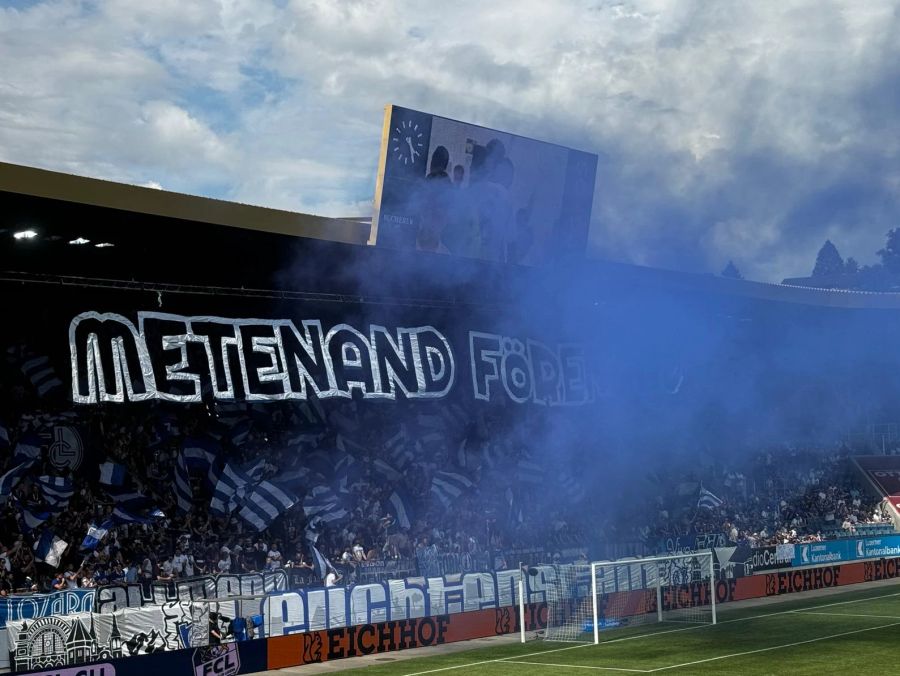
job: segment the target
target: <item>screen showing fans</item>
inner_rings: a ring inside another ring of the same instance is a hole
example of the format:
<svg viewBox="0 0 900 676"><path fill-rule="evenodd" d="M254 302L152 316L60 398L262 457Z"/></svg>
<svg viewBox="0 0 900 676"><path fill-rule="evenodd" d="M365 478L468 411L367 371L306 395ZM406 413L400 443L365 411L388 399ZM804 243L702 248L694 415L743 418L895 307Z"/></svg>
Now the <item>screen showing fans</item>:
<svg viewBox="0 0 900 676"><path fill-rule="evenodd" d="M372 233L369 243L396 249L413 249L525 265L540 265L559 258L582 255L586 249L597 167L596 155L537 140L391 105L386 107Z"/></svg>

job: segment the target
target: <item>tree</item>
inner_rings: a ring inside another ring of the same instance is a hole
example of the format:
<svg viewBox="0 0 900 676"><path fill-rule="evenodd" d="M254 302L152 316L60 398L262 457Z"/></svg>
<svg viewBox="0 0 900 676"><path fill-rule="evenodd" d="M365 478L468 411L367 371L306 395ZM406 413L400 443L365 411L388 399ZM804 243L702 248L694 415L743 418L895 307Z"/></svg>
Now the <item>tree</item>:
<svg viewBox="0 0 900 676"><path fill-rule="evenodd" d="M845 268L844 262L837 249L830 240L826 240L818 253L814 269L812 273L812 277L825 277L843 273Z"/></svg>
<svg viewBox="0 0 900 676"><path fill-rule="evenodd" d="M882 263L887 270L893 273L900 273L900 228L895 228L888 231L886 244L884 248L879 250L877 253L882 259Z"/></svg>
<svg viewBox="0 0 900 676"><path fill-rule="evenodd" d="M722 278L723 277L735 279L743 279L742 275L732 260L731 259L721 273Z"/></svg>
<svg viewBox="0 0 900 676"><path fill-rule="evenodd" d="M850 274L857 274L860 270L858 262L852 257L848 257L845 262L845 273Z"/></svg>

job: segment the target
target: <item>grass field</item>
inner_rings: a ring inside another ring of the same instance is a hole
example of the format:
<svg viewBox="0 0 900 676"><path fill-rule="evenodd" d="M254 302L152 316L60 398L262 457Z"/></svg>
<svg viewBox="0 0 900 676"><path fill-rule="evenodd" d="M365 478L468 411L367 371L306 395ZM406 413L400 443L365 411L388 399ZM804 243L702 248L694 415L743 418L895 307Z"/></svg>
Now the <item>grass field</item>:
<svg viewBox="0 0 900 676"><path fill-rule="evenodd" d="M412 676L430 674L467 674L490 676L542 676L551 674L630 673L738 675L788 674L792 676L834 674L845 676L865 672L875 674L900 674L900 591L897 586L843 594L814 599L738 609L720 606L718 625L661 624L602 632L599 645L535 641L408 660L344 672L350 674L364 672L368 676Z"/></svg>

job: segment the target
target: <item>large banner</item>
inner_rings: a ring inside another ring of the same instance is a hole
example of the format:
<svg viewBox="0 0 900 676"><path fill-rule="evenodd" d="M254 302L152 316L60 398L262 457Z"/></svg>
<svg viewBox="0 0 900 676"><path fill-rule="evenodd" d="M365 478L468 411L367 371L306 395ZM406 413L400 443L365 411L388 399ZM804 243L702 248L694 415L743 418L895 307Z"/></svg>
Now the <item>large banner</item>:
<svg viewBox="0 0 900 676"><path fill-rule="evenodd" d="M125 583L106 586L97 589L93 609L99 613L110 613L126 608L137 608L149 605L159 605L179 601L185 602L207 599L223 599L233 596L252 596L288 590L288 576L285 569L271 572L257 573L210 575L167 581L155 581L147 583Z"/></svg>
<svg viewBox="0 0 900 676"><path fill-rule="evenodd" d="M13 670L20 671L65 666L207 645L209 634L209 609L206 604L169 603L140 609L128 609L109 614L84 613L10 622L6 628Z"/></svg>
<svg viewBox="0 0 900 676"><path fill-rule="evenodd" d="M467 346L454 348L443 333L431 326L389 328L371 324L364 331L343 322L326 328L321 320L245 319L138 312L136 324L122 314L91 312L79 313L69 324L69 342L73 402L80 404L156 400L191 403L201 401L205 395L220 401L242 400L252 402L339 398L350 398L356 393L366 399L434 399L446 397L458 382L469 381L473 398L488 401L499 395L517 403L562 404L578 405L594 401L595 377L583 346L569 343L550 345L527 339L469 330ZM469 359L460 359L466 349Z"/></svg>
<svg viewBox="0 0 900 676"><path fill-rule="evenodd" d="M90 612L94 609L96 589L75 589L43 594L35 594L24 596L10 596L0 598L0 630L11 621L15 621L38 618L54 615L66 615L76 613Z"/></svg>
<svg viewBox="0 0 900 676"><path fill-rule="evenodd" d="M391 105L386 107L370 243L397 249L413 249L527 265L541 264L568 255L583 255L586 246L592 207L598 156L537 140Z"/></svg>
<svg viewBox="0 0 900 676"><path fill-rule="evenodd" d="M423 586L407 595L399 588L388 604L379 596L367 597L368 584L349 589L330 588L326 598L346 609L346 592L356 592L358 608L374 603L374 610L358 611L330 618L327 609L316 611L320 619L288 626L278 614L287 612L287 594L277 594L263 607L276 614L265 617L264 628L271 627L268 640L217 646L204 646L172 653L155 652L140 660L123 660L116 657L139 654L155 630L151 644L164 651L205 641L200 635L192 636L191 627L199 629L202 619L172 612L173 622L168 625L151 620L131 618L131 613L146 613L148 609L121 611L115 614L48 618L14 628L22 633L11 638L15 665L35 669L53 669L52 674L102 673L106 675L133 676L161 673L221 674L229 676L261 670L263 654L270 670L343 658L427 646L520 631L516 593L519 571L506 571L489 578L467 576L455 582L441 579L426 595ZM900 558L889 558L870 561L757 575L715 582L716 603L785 595L900 577ZM526 576L528 600L525 611L525 630L542 629L546 623L546 590L556 584L555 567L547 566L536 576ZM687 583L666 586L661 596L664 611L710 604L709 584ZM631 591L623 590L603 594L603 602L625 610L625 614L656 613L658 600L655 588ZM74 659L96 664L80 672L62 669ZM289 621L297 621L308 606L303 611L291 610ZM324 620L326 626L315 629ZM117 629L124 622L126 630Z"/></svg>

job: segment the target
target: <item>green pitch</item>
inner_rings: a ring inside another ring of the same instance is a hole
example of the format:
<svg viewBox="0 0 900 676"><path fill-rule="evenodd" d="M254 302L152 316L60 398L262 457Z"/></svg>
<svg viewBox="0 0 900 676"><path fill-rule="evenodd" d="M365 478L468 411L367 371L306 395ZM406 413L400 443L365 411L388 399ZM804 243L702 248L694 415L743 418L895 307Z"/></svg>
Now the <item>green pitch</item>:
<svg viewBox="0 0 900 676"><path fill-rule="evenodd" d="M555 674L663 674L744 675L787 674L791 676L865 673L886 675L900 673L900 590L895 586L806 600L731 610L720 605L718 625L663 624L601 632L600 645L537 641L408 660L344 672L350 674L364 672L366 676L425 675L541 676Z"/></svg>

